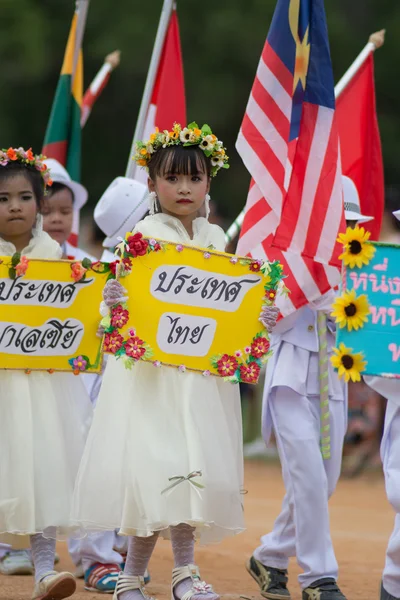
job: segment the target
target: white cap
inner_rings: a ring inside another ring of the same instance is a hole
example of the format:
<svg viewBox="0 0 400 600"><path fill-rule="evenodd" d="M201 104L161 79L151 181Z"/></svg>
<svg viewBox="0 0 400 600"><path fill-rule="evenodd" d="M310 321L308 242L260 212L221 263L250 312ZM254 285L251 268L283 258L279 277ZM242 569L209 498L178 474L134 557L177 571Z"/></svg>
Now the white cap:
<svg viewBox="0 0 400 600"><path fill-rule="evenodd" d="M375 218L370 216L365 216L361 214L360 206L360 202L358 192L353 180L346 176L342 176L345 216L346 221L356 221L362 223L370 221Z"/></svg>
<svg viewBox="0 0 400 600"><path fill-rule="evenodd" d="M397 210L392 213L399 221L400 219L400 210Z"/></svg>
<svg viewBox="0 0 400 600"><path fill-rule="evenodd" d="M148 194L147 186L135 180L125 177L117 177L109 186L103 194L96 206L94 212L94 220L99 227L107 236L103 242L103 247L110 248L118 245L118 238L124 236L126 232L131 231L149 209Z"/></svg>
<svg viewBox="0 0 400 600"><path fill-rule="evenodd" d="M66 169L62 166L60 162L52 158L47 158L45 162L50 171L50 176L53 181L64 185L70 189L74 197L74 207L77 211L81 209L87 201L88 197L88 190L81 184L71 180L71 178Z"/></svg>

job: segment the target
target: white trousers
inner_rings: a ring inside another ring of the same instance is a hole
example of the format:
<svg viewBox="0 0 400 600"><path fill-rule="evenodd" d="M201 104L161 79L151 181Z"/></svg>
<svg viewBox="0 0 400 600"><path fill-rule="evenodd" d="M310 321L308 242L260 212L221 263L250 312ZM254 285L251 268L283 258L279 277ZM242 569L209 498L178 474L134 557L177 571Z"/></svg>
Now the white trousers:
<svg viewBox="0 0 400 600"><path fill-rule="evenodd" d="M384 470L386 491L388 499L396 513L395 522L395 526L389 541L386 554L386 558L383 576L383 585L386 591L396 598L400 598L400 407L389 399L387 405L383 439L382 440L381 453Z"/></svg>
<svg viewBox="0 0 400 600"><path fill-rule="evenodd" d="M330 417L331 459L323 461L320 449L320 396L302 396L288 387L275 387L271 391L268 401L282 467L282 470L286 491L281 512L274 525L273 531L260 539L262 543L254 553L255 558L265 565L280 569L287 569L290 557L296 556L297 561L303 572L299 577L299 583L303 589L313 582L324 577L338 578L338 569L330 534L328 500L334 491L340 474L343 443L347 421L345 401L330 400Z"/></svg>
<svg viewBox="0 0 400 600"><path fill-rule="evenodd" d="M85 537L80 539L72 538L68 538L68 548L71 558L76 566L82 562L85 570L96 563L109 564L121 564L123 560L120 553L115 550L125 551L123 546L127 539L116 535L115 531L107 531L90 534Z"/></svg>

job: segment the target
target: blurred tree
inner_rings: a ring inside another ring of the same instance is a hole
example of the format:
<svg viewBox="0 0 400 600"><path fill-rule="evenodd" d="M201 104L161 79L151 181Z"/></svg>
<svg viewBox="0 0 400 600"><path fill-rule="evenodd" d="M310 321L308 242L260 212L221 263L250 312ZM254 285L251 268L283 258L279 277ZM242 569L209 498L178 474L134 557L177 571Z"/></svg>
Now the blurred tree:
<svg viewBox="0 0 400 600"><path fill-rule="evenodd" d="M178 0L188 104L188 119L209 123L229 148L232 169L221 174L213 184L212 194L221 212L229 221L240 211L246 199L249 177L234 147L261 52L275 6L275 0L233 0L218 4L210 0ZM84 43L85 81L89 85L107 53L119 47L122 52L122 61L93 111L83 134L83 182L89 187L92 208L102 192L114 177L124 174L163 0L144 3L137 0L92 0L90 7ZM25 145L40 151L57 81L74 7L74 0L2 0L0 9L2 33L0 39L2 107L0 115L1 146ZM368 40L369 34L383 27L387 28L386 45L376 54L376 77L378 110L383 144L387 184L397 184L397 149L400 130L400 117L398 113L398 87L396 66L400 60L400 2L392 0L325 0L335 76L338 80Z"/></svg>

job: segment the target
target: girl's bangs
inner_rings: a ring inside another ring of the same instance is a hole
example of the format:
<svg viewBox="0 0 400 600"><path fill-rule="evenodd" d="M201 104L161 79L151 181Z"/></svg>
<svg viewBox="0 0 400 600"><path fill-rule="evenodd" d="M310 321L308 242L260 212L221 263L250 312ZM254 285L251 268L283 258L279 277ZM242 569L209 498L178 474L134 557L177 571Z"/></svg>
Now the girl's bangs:
<svg viewBox="0 0 400 600"><path fill-rule="evenodd" d="M159 174L165 175L167 174L198 175L207 175L208 173L206 158L203 152L197 147L183 147L178 145L167 149L169 150L163 153L163 155L159 165Z"/></svg>

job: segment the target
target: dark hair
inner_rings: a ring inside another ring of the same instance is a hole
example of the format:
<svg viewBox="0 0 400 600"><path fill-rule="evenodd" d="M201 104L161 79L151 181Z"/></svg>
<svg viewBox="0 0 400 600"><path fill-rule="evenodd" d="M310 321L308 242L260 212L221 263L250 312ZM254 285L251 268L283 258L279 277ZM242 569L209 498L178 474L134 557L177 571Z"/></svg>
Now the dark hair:
<svg viewBox="0 0 400 600"><path fill-rule="evenodd" d="M53 182L52 186L48 188L47 195L50 198L55 194L60 191L66 189L71 193L72 198L72 202L74 202L75 197L71 189L66 185L62 183L58 182Z"/></svg>
<svg viewBox="0 0 400 600"><path fill-rule="evenodd" d="M194 175L203 174L210 178L211 174L211 161L198 146L189 146L185 147L181 145L174 145L164 149L162 148L157 151L149 163L149 176L154 181L157 176L162 176L168 173L173 174Z"/></svg>
<svg viewBox="0 0 400 600"><path fill-rule="evenodd" d="M31 183L37 206L39 210L44 196L45 185L41 173L36 168L29 165L23 164L17 161L10 162L4 166L0 166L0 182L19 175L24 175Z"/></svg>

